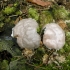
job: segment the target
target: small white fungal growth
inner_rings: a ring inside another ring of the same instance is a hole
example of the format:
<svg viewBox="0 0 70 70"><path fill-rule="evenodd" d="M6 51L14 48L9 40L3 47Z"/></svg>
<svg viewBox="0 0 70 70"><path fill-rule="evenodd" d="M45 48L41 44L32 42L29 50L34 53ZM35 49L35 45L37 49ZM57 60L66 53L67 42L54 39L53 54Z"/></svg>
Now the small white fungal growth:
<svg viewBox="0 0 70 70"><path fill-rule="evenodd" d="M31 18L26 18L28 19L24 19L18 22L14 28L12 28L12 35L11 33L12 36L17 38L17 44L18 42L19 47L23 49L23 48L32 49L38 48L40 44L40 36L37 32L38 24L35 20Z"/></svg>
<svg viewBox="0 0 70 70"><path fill-rule="evenodd" d="M46 24L43 29L45 29L44 32L43 39L43 43L46 47L50 49L54 49L58 50L62 48L64 46L65 42L65 34L61 27L57 24L55 23L49 23L51 24Z"/></svg>

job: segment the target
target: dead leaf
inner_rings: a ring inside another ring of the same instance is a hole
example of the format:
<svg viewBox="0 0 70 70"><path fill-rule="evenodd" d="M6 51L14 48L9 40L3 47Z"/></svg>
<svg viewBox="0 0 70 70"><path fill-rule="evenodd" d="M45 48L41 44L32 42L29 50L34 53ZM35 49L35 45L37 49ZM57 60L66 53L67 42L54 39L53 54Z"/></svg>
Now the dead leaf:
<svg viewBox="0 0 70 70"><path fill-rule="evenodd" d="M22 50L22 55L26 56L28 60L30 58L34 55L35 52L33 50L25 48L26 49Z"/></svg>
<svg viewBox="0 0 70 70"><path fill-rule="evenodd" d="M15 20L14 24L16 25L20 20L22 20L21 16L20 16Z"/></svg>
<svg viewBox="0 0 70 70"><path fill-rule="evenodd" d="M40 45L43 45L43 43L44 42L40 41Z"/></svg>
<svg viewBox="0 0 70 70"><path fill-rule="evenodd" d="M12 7L14 5L12 4L8 4L9 7Z"/></svg>
<svg viewBox="0 0 70 70"><path fill-rule="evenodd" d="M42 59L43 60L43 64L46 64L48 59L48 55L46 54L45 54Z"/></svg>
<svg viewBox="0 0 70 70"><path fill-rule="evenodd" d="M58 23L59 26L63 29L67 27L67 26L63 20L59 20Z"/></svg>
<svg viewBox="0 0 70 70"><path fill-rule="evenodd" d="M18 23L19 19L19 17L15 20L14 24L16 25Z"/></svg>
<svg viewBox="0 0 70 70"><path fill-rule="evenodd" d="M45 2L40 0L26 0L29 2L34 3L41 6L50 6L52 3L48 1Z"/></svg>
<svg viewBox="0 0 70 70"><path fill-rule="evenodd" d="M65 58L65 56L56 56L55 59L60 63L62 63L66 61Z"/></svg>

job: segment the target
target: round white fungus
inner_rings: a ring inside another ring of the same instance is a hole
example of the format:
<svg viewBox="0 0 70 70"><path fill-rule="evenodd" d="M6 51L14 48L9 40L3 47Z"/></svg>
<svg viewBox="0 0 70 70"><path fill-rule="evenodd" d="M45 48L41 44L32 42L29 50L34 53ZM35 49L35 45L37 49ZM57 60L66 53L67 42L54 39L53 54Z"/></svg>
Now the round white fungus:
<svg viewBox="0 0 70 70"><path fill-rule="evenodd" d="M27 19L20 20L16 25L13 29L12 27L12 36L17 38L17 42L20 48L24 48L33 49L38 48L40 44L40 35L37 33L38 23L36 22L37 21L31 18L27 18Z"/></svg>
<svg viewBox="0 0 70 70"><path fill-rule="evenodd" d="M65 42L65 34L61 27L57 24L55 23L49 23L51 24L47 24L43 27L44 31L43 39L43 43L46 47L50 49L54 49L58 50L62 48L64 46Z"/></svg>

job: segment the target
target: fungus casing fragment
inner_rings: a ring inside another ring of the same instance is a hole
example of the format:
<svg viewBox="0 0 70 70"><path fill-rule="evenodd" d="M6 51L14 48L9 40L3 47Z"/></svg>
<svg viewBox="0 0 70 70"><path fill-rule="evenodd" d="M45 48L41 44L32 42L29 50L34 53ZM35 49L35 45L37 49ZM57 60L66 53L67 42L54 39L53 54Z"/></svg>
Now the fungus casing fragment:
<svg viewBox="0 0 70 70"><path fill-rule="evenodd" d="M40 44L40 36L37 32L38 24L35 20L31 18L26 18L28 19L23 19L18 22L15 27L12 28L12 36L17 38L17 42L19 46L19 47L23 49L23 48L32 49L38 48Z"/></svg>
<svg viewBox="0 0 70 70"><path fill-rule="evenodd" d="M42 28L45 29L44 32L43 39L43 43L46 47L50 49L54 49L58 50L62 48L64 46L65 42L65 34L61 27L57 24L55 23L49 23L51 24L47 24Z"/></svg>

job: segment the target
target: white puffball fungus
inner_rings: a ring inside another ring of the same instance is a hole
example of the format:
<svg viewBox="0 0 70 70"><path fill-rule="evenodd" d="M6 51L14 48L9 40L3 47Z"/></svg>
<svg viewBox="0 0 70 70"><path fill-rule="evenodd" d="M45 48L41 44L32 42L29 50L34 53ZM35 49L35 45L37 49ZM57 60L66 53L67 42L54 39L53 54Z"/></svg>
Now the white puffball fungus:
<svg viewBox="0 0 70 70"><path fill-rule="evenodd" d="M23 19L18 22L15 26L16 27L12 28L12 35L11 33L12 36L17 38L17 42L19 46L19 47L23 49L23 48L32 49L38 48L40 44L40 35L37 33L38 23L36 22L37 21L31 18L26 18L28 19Z"/></svg>
<svg viewBox="0 0 70 70"><path fill-rule="evenodd" d="M54 49L58 50L62 48L64 46L65 42L65 34L63 30L58 24L54 23L49 23L51 24L47 24L43 27L44 31L43 40L43 44L49 49Z"/></svg>

